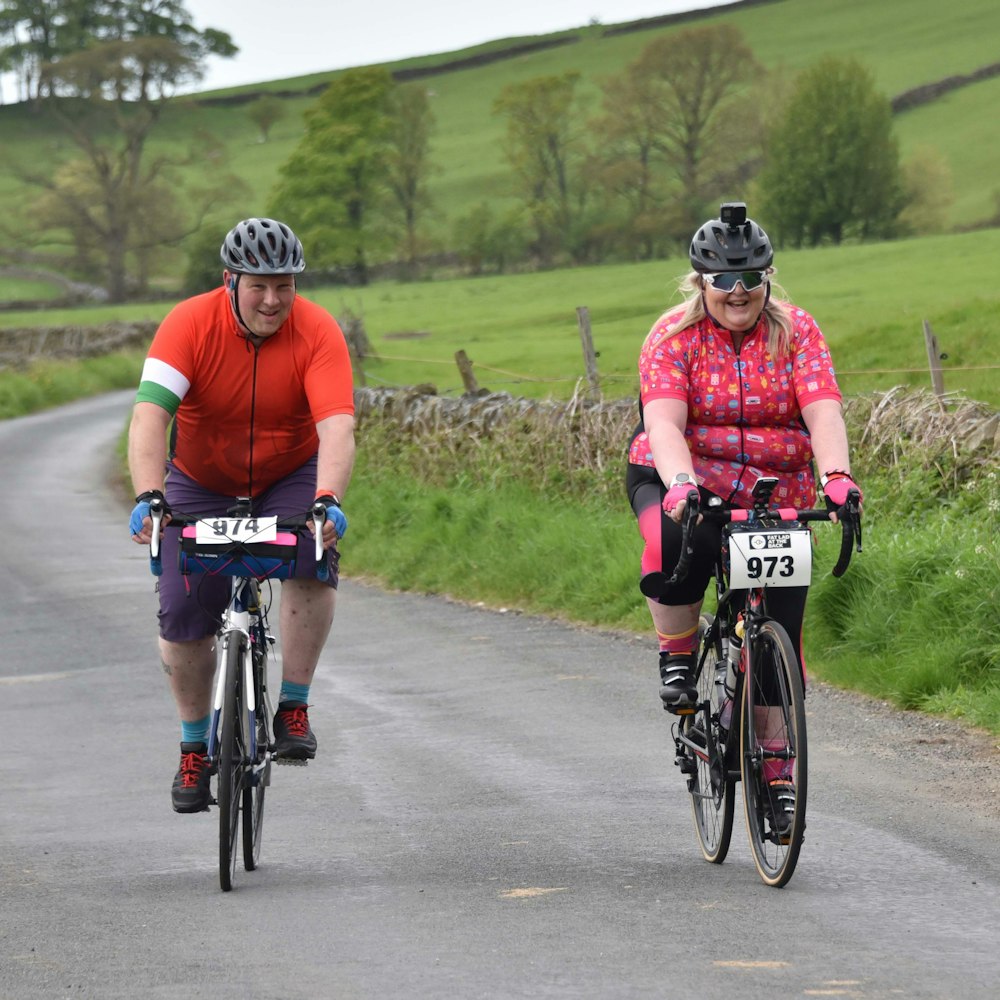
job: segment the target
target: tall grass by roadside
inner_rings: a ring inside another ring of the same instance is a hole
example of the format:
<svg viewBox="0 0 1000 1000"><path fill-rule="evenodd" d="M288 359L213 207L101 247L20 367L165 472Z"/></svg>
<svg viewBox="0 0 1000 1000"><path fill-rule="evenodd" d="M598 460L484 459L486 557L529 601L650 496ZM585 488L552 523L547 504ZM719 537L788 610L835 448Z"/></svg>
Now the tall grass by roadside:
<svg viewBox="0 0 1000 1000"><path fill-rule="evenodd" d="M39 360L22 370L0 370L0 419L12 418L104 392L137 386L145 352L132 351L76 360Z"/></svg>

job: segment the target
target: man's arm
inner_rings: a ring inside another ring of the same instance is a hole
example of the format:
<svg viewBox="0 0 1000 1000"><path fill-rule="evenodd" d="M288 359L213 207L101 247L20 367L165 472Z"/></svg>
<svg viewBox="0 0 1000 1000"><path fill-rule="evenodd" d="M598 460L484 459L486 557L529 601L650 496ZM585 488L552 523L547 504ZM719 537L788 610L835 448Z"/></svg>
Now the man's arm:
<svg viewBox="0 0 1000 1000"><path fill-rule="evenodd" d="M326 493L332 493L342 500L349 484L355 457L354 418L352 414L337 414L319 421L316 426L319 442L316 490Z"/></svg>
<svg viewBox="0 0 1000 1000"><path fill-rule="evenodd" d="M333 494L341 501L349 485L355 457L354 420L352 414L339 414L320 420L316 426L320 442L317 463L317 495ZM337 536L332 518L328 519L323 528L324 547L329 548L336 540Z"/></svg>
<svg viewBox="0 0 1000 1000"><path fill-rule="evenodd" d="M167 456L166 434L171 418L170 413L155 403L139 402L134 407L128 435L128 463L134 491L136 495L152 490L163 491Z"/></svg>

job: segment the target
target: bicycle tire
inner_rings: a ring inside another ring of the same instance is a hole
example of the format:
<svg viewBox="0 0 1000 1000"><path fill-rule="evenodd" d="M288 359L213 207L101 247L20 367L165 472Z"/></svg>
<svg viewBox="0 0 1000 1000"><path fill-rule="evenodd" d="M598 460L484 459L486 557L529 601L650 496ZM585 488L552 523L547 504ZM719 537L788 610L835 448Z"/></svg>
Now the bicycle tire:
<svg viewBox="0 0 1000 1000"><path fill-rule="evenodd" d="M728 773L726 747L728 736L720 727L719 720L722 706L715 681L716 670L722 651L718 636L713 642L708 637L714 618L707 612L702 615L701 633L706 636L697 679L699 709L695 714L682 719L681 732L690 736L694 728L711 734L705 741L707 755L716 759L705 759L697 753L693 754L695 771L688 774L688 790L691 797L692 815L703 856L709 863L720 864L725 860L730 846L735 808L735 781Z"/></svg>
<svg viewBox="0 0 1000 1000"><path fill-rule="evenodd" d="M786 885L795 870L804 835L808 777L806 721L801 671L790 639L784 627L772 619L764 619L754 630L749 642L751 659L744 679L740 726L740 756L746 824L755 865L762 880L769 886L780 887ZM777 805L773 791L763 780L764 760L783 759L782 773L794 783L794 805L788 830L779 834L769 819ZM763 709L768 709L764 727Z"/></svg>
<svg viewBox="0 0 1000 1000"><path fill-rule="evenodd" d="M243 790L242 813L242 839L244 868L248 871L254 871L259 863L261 850L266 789L270 782L269 730L264 700L265 692L266 653L257 647L254 651L254 671L256 712L254 723L256 727L256 755L253 765L248 773L248 781Z"/></svg>
<svg viewBox="0 0 1000 1000"><path fill-rule="evenodd" d="M233 886L238 854L245 754L244 727L242 716L245 711L243 656L247 648L245 636L234 631L227 636L223 664L225 672L224 699L218 755L218 776L217 799L219 807L219 866L220 884L223 891L230 891Z"/></svg>

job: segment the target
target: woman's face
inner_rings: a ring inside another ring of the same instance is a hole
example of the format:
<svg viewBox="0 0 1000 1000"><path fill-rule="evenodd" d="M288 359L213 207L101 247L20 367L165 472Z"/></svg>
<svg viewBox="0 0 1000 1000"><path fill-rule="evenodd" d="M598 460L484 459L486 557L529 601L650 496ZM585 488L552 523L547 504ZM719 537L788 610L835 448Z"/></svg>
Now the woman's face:
<svg viewBox="0 0 1000 1000"><path fill-rule="evenodd" d="M763 310L767 287L767 281L748 293L742 283L737 283L732 291L726 292L715 288L707 280L703 284L706 307L709 313L727 329L737 332L747 332L753 328Z"/></svg>

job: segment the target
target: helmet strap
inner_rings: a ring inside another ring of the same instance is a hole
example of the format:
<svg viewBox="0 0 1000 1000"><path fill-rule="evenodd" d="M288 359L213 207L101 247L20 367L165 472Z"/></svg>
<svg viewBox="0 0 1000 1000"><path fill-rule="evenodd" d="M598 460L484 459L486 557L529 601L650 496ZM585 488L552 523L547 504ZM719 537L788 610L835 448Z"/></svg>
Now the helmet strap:
<svg viewBox="0 0 1000 1000"><path fill-rule="evenodd" d="M245 337L248 335L252 336L253 332L244 321L240 313L237 300L237 296L239 280L241 276L240 272L235 272L230 274L227 284L229 299L232 311L240 329L240 334Z"/></svg>

